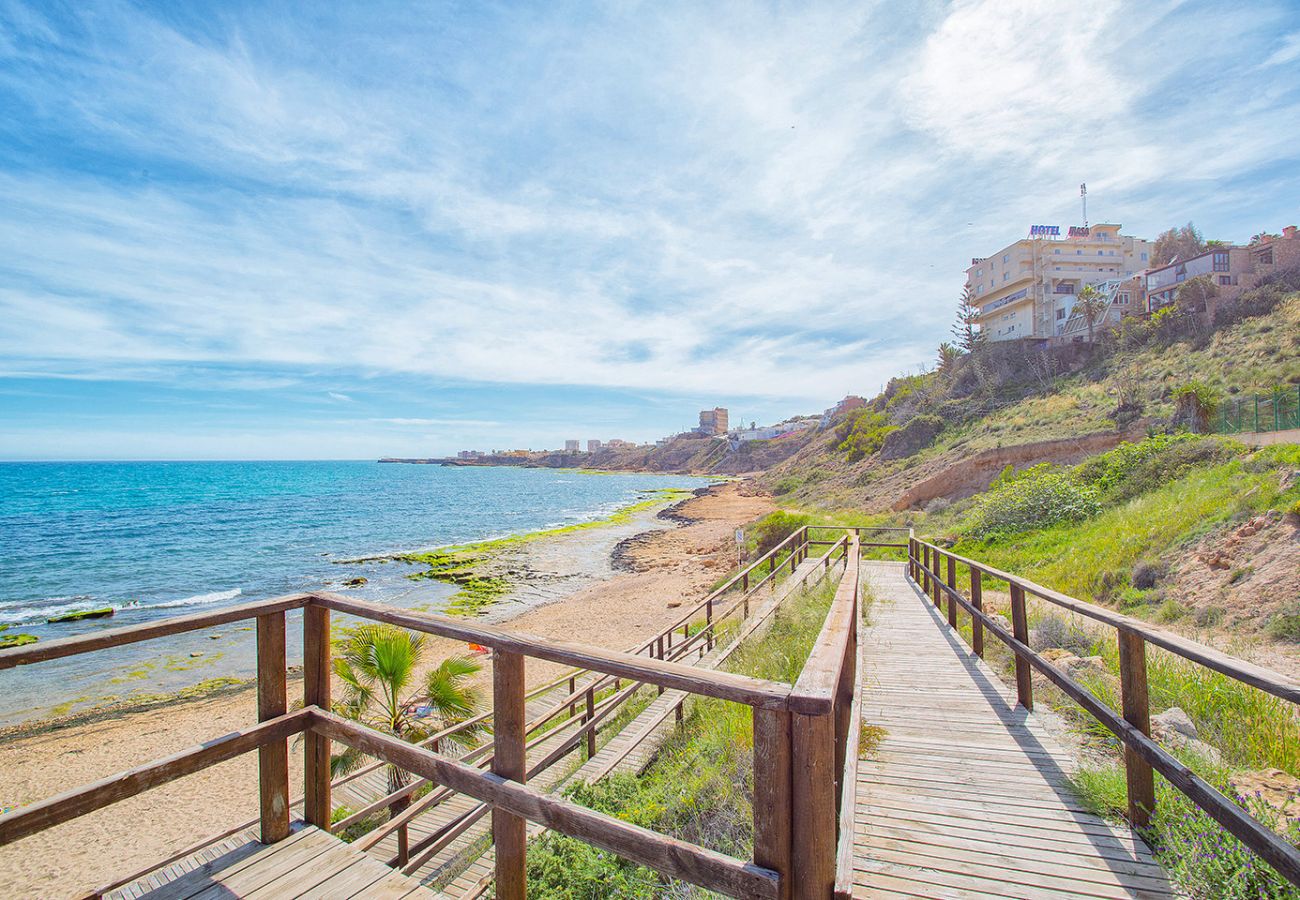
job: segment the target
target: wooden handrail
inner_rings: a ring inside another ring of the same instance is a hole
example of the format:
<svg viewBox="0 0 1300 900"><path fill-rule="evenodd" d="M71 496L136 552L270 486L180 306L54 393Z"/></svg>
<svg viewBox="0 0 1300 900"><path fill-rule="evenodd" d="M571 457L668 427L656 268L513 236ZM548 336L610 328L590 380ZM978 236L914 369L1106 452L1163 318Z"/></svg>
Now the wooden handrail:
<svg viewBox="0 0 1300 900"><path fill-rule="evenodd" d="M1215 649L1123 614L1069 596L1003 570L951 552L917 538L918 545L952 558L958 562L992 577L1018 586L1026 592L1077 614L1141 636L1146 641L1292 703L1300 703L1300 683L1277 672L1231 656Z"/></svg>
<svg viewBox="0 0 1300 900"><path fill-rule="evenodd" d="M86 814L277 741L282 741L305 730L311 720L308 710L302 709L242 729L186 749L167 757L132 768L31 804L0 816L0 846Z"/></svg>
<svg viewBox="0 0 1300 900"><path fill-rule="evenodd" d="M937 560L946 556L969 565L969 560L917 539L908 562L935 587L936 598L940 592L1008 646L1020 664L1037 670L1119 739L1125 748L1130 798L1130 819L1139 825L1145 824L1152 810L1133 803L1136 794L1146 794L1150 768L1158 772L1197 806L1294 884L1300 885L1300 850L1272 831L1161 747L1148 733L1145 660L1138 668L1131 646L1125 654L1127 664L1121 667L1121 693L1125 701L1125 717L1116 713L1078 682L1030 648L1024 636L1012 633L939 577ZM976 562L972 569L1007 581L1021 597L1026 591L1056 604L1056 598L1042 595L1040 586ZM1121 640L1147 640L1146 629L1127 628L1129 617L1113 616L1126 624L1119 625ZM915 551L918 547L934 558L933 568L920 560ZM1259 667L1249 666L1252 670L1276 677L1274 684L1283 677ZM1057 594L1072 604L1097 609L1091 605ZM1023 706L1026 699L1023 683L1017 688ZM1240 678L1243 682L1267 690L1252 680ZM1233 672L1214 666L1217 670L1236 678ZM1275 689L1268 692L1290 699ZM1134 698L1139 693L1141 698L1140 709ZM1180 654L1199 663L1198 657Z"/></svg>
<svg viewBox="0 0 1300 900"><path fill-rule="evenodd" d="M576 643L554 640L486 625L472 625L445 617L394 608L329 593L312 593L313 600L332 610L413 630L490 647L497 652L510 652L644 682L764 708L784 708L789 704L790 690L788 685L722 672L716 672Z"/></svg>
<svg viewBox="0 0 1300 900"><path fill-rule="evenodd" d="M777 898L780 877L777 872L647 830L520 784L447 759L322 710L310 709L310 728L317 733L480 800L509 815L540 824L671 876L735 897Z"/></svg>
<svg viewBox="0 0 1300 900"><path fill-rule="evenodd" d="M310 594L293 594L224 608L220 610L166 618L158 621L109 629L88 634L0 650L0 670L66 657L197 630L306 606L310 601Z"/></svg>

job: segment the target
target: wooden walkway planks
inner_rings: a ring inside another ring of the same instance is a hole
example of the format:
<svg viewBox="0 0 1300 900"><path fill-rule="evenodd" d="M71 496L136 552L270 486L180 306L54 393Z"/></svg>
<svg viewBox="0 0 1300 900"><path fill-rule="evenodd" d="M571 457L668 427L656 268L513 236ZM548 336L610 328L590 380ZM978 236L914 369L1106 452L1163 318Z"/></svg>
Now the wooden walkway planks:
<svg viewBox="0 0 1300 900"><path fill-rule="evenodd" d="M268 846L252 840L213 855L162 884L148 884L146 879L120 894L150 900L225 900L229 898L257 898L261 900L344 900L361 897L370 900L395 900L437 896L414 880L396 873L378 861L315 828L307 825L282 841Z"/></svg>
<svg viewBox="0 0 1300 900"><path fill-rule="evenodd" d="M1166 876L1140 838L1085 811L1070 791L1068 778L1075 764L1039 718L1016 705L1015 693L972 653L905 573L905 564L863 561L863 578L873 597L865 645L865 670L861 690L863 724L884 729L880 743L859 768L855 833L855 896L1043 900L1047 898L1164 898L1174 896Z"/></svg>

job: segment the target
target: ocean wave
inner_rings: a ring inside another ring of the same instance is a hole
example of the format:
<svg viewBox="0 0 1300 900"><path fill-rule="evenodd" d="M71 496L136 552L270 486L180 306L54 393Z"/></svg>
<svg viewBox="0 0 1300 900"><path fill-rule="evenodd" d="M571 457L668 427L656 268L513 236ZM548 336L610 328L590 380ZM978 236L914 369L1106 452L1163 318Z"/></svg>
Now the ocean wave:
<svg viewBox="0 0 1300 900"><path fill-rule="evenodd" d="M142 603L138 601L116 602L101 601L90 595L67 596L46 598L34 605L6 608L0 607L0 623L15 625L43 624L47 619L72 613L95 609L111 608L116 611L124 610L173 608L212 604L231 600L241 595L241 589L237 589L202 594L176 600L157 603Z"/></svg>
<svg viewBox="0 0 1300 900"><path fill-rule="evenodd" d="M177 600L153 604L149 604L150 608L172 608L197 605L203 605L231 600L243 594L241 589L237 588L230 590L203 594Z"/></svg>

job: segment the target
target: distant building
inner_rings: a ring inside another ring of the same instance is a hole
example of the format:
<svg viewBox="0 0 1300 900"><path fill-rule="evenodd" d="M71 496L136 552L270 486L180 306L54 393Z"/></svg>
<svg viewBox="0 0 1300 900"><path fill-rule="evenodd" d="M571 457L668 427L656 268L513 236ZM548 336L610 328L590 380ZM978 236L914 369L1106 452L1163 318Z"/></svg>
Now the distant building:
<svg viewBox="0 0 1300 900"><path fill-rule="evenodd" d="M604 446L609 449L627 449L636 446L631 442L620 439L610 439L604 443Z"/></svg>
<svg viewBox="0 0 1300 900"><path fill-rule="evenodd" d="M1218 245L1185 260L1176 260L1146 273L1146 309L1151 313L1174 302L1181 282L1203 275L1209 277L1219 289L1218 303L1232 301L1243 291L1257 284L1260 278L1271 273L1300 265L1300 234L1295 226L1287 226L1281 235L1271 235L1251 246Z"/></svg>
<svg viewBox="0 0 1300 900"><path fill-rule="evenodd" d="M712 435L725 434L728 430L728 409L719 407L709 410L702 410L699 415L699 426L696 430L701 434Z"/></svg>
<svg viewBox="0 0 1300 900"><path fill-rule="evenodd" d="M856 395L847 395L843 399L824 411L820 423L823 428L834 418L846 412L866 407L869 403L866 399Z"/></svg>
<svg viewBox="0 0 1300 900"><path fill-rule="evenodd" d="M587 452L596 452L602 448L602 442L597 439L589 439L587 442Z"/></svg>
<svg viewBox="0 0 1300 900"><path fill-rule="evenodd" d="M1147 240L1120 234L1120 224L1103 224L1090 227L1070 226L1064 236L1059 225L1032 225L1028 236L987 257L973 259L967 271L967 285L980 312L977 322L989 340L1000 341L1029 338L1047 339L1061 334L1073 310L1074 300L1084 286L1128 279L1146 270L1153 245Z"/></svg>
<svg viewBox="0 0 1300 900"><path fill-rule="evenodd" d="M565 452L580 452L580 441L575 439L565 441Z"/></svg>
<svg viewBox="0 0 1300 900"><path fill-rule="evenodd" d="M729 437L734 447L737 443L757 440L772 440L792 433L806 430L813 427L813 421L809 419L797 419L763 427L753 427L746 429L739 429L729 433Z"/></svg>

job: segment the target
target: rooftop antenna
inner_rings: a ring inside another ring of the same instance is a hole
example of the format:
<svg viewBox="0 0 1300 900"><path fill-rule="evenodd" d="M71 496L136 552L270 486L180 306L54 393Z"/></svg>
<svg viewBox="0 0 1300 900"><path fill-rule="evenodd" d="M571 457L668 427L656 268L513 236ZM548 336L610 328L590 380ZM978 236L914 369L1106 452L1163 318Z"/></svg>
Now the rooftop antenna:
<svg viewBox="0 0 1300 900"><path fill-rule="evenodd" d="M1083 225L1086 229L1088 226L1088 222L1086 208L1086 200L1087 196L1086 183L1080 183L1080 194L1082 206L1083 220Z"/></svg>

